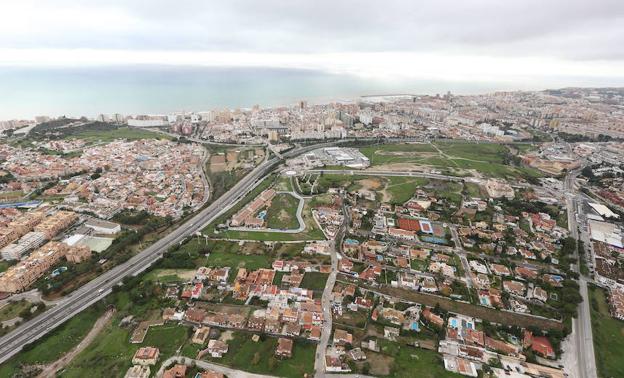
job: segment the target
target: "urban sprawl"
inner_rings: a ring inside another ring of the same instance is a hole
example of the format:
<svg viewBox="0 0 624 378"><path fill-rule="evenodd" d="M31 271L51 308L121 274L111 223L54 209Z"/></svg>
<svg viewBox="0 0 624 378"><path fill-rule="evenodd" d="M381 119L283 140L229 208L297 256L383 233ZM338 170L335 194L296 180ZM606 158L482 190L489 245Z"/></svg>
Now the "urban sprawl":
<svg viewBox="0 0 624 378"><path fill-rule="evenodd" d="M617 356L624 352L624 201L624 89L565 89L536 92L500 92L482 95L374 96L325 104L300 103L277 108L232 109L159 115L99 115L96 119L40 116L33 120L3 121L0 149L0 316L2 327L0 376L97 376L150 377L325 376L329 374L359 374L363 376L579 377L624 375ZM78 342L69 347L58 341L68 336L64 321L73 322ZM83 305L78 311L63 313L62 308ZM27 331L46 328L26 339ZM95 300L81 298L87 291Z"/></svg>

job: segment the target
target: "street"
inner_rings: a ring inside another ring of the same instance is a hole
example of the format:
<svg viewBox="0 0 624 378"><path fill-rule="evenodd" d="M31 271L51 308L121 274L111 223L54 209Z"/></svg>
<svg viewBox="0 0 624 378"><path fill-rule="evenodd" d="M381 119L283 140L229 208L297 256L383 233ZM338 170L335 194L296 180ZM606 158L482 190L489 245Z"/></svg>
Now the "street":
<svg viewBox="0 0 624 378"><path fill-rule="evenodd" d="M33 319L24 323L0 339L0 364L16 354L27 344L34 342L72 317L109 294L114 286L121 283L124 277L139 274L148 268L155 262L170 248L181 244L189 237L206 226L241 199L258 184L269 173L276 168L280 160L275 158L264 162L255 168L218 199L161 239L123 263L102 274L57 302L57 305ZM289 158L316 148L332 145L337 142L331 142L322 144L299 147L285 153L284 157Z"/></svg>

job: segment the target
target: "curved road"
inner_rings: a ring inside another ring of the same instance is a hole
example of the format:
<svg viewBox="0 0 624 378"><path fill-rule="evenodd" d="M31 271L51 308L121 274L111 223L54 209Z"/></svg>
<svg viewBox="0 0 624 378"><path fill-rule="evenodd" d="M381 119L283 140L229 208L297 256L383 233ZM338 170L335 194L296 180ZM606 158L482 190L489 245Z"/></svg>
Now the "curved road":
<svg viewBox="0 0 624 378"><path fill-rule="evenodd" d="M72 317L109 294L114 286L121 283L124 277L138 274L145 270L160 258L170 248L183 243L187 238L203 228L245 196L252 189L269 173L276 168L280 160L275 158L264 162L243 178L231 189L214 202L173 231L124 263L115 267L104 273L57 302L57 305L35 318L23 324L8 334L0 338L0 363L4 362L17 353L26 345L37 340ZM320 147L337 144L335 142L296 148L284 154L286 159Z"/></svg>
<svg viewBox="0 0 624 378"><path fill-rule="evenodd" d="M287 229L265 228L234 227L229 227L228 230L248 232L260 232L283 233L296 234L305 231L306 226L302 214L305 202L303 197L302 197L297 193L293 191L281 191L276 194L290 194L298 200L298 206L296 212L296 217L299 223L299 227L294 229Z"/></svg>

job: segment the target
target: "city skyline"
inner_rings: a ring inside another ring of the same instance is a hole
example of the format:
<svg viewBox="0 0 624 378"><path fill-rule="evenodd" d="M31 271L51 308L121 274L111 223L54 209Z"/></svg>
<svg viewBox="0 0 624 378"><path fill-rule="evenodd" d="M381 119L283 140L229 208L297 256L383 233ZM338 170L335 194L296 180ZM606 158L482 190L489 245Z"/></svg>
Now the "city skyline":
<svg viewBox="0 0 624 378"><path fill-rule="evenodd" d="M593 87L624 86L624 57L619 46L624 45L624 33L621 27L624 5L616 1L602 1L590 4L584 1L522 2L471 1L465 2L421 2L413 4L391 1L384 4L382 13L374 3L353 2L301 4L274 1L258 4L243 2L188 2L183 9L168 0L147 5L134 1L124 2L64 1L42 4L32 1L7 1L0 5L5 20L0 27L0 74L26 83L34 71L46 71L49 77L28 87L5 83L4 96L16 95L15 102L3 101L0 108L15 108L23 92L41 96L40 103L57 101L54 91L44 85L50 80L61 94L71 89L53 81L58 69L93 71L92 77L104 69L147 68L160 67L183 70L191 68L299 70L317 75L328 75L338 80L361 81L365 89L345 91L337 95L354 96L379 92L380 85L402 89L409 83L415 88L410 93L436 94L462 86L471 88L460 92L476 94L494 90L536 90L574 86ZM3 111L2 118L32 115L47 111L33 106L27 110ZM294 89L290 98L307 97L307 93ZM194 102L181 99L178 108L190 108ZM424 81L433 81L437 84L422 90ZM109 78L103 78L97 85L106 84ZM254 104L239 103L232 106L250 106ZM206 106L219 105L206 100ZM146 110L136 106L137 113ZM327 92L318 97L329 98Z"/></svg>

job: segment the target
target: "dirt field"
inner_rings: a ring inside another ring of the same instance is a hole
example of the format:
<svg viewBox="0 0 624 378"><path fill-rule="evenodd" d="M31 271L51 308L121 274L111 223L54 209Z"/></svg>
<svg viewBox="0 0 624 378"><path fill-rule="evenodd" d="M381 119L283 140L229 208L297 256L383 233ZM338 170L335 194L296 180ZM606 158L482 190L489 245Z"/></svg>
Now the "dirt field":
<svg viewBox="0 0 624 378"><path fill-rule="evenodd" d="M365 178L367 179L358 180L357 183L361 185L363 189L372 190L376 190L380 189L383 185L383 184L380 179L376 178Z"/></svg>
<svg viewBox="0 0 624 378"><path fill-rule="evenodd" d="M226 157L226 169L231 170L237 167L240 152L238 150L234 150L232 151L228 151Z"/></svg>
<svg viewBox="0 0 624 378"><path fill-rule="evenodd" d="M229 330L222 332L219 339L222 341L227 343L229 341L234 339L233 332Z"/></svg>
<svg viewBox="0 0 624 378"><path fill-rule="evenodd" d="M55 373L61 370L65 367L81 352L92 343L102 330L107 326L115 312L114 310L110 310L97 320L93 327L80 343L58 360L46 366L38 376L41 378L55 376Z"/></svg>
<svg viewBox="0 0 624 378"><path fill-rule="evenodd" d="M367 355L367 360L370 366L370 374L377 376L385 376L390 374L390 368L394 362L394 358L384 355L380 353L376 353L371 351L365 351L366 357Z"/></svg>
<svg viewBox="0 0 624 378"><path fill-rule="evenodd" d="M213 172L222 172L226 170L225 155L212 155L210 159L210 171Z"/></svg>
<svg viewBox="0 0 624 378"><path fill-rule="evenodd" d="M189 281L193 279L195 275L196 270L176 269L162 269L158 271L157 277L163 277L175 275L181 279L182 280L184 280Z"/></svg>

